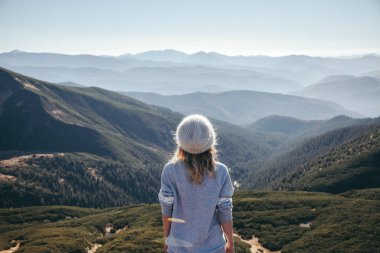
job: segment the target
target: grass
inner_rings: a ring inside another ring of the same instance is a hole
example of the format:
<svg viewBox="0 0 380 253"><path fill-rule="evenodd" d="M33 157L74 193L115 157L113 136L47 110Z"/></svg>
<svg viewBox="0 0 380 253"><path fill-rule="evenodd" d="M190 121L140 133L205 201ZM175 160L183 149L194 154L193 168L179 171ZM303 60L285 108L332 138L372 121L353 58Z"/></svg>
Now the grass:
<svg viewBox="0 0 380 253"><path fill-rule="evenodd" d="M254 234L266 248L283 252L378 252L380 233L380 229L374 224L379 224L380 218L377 214L380 210L380 201L345 197L327 194L304 192L238 192L235 196L234 218L237 231L245 238L249 238ZM310 223L310 228L300 227L301 223ZM370 190L372 195L374 190Z"/></svg>
<svg viewBox="0 0 380 253"><path fill-rule="evenodd" d="M367 193L363 190L340 195L305 192L283 192L237 191L234 197L234 221L235 231L245 239L250 239L254 234L266 248L283 252L379 252L380 244L380 228L376 225L380 223L380 201L373 196L380 194L380 189L370 189ZM160 208L158 204L145 204L104 209L95 209L61 206L47 206L20 208L0 209L0 250L10 248L14 239L22 242L19 252L86 252L86 248L95 243L99 243L103 245L98 249L97 253L112 252L162 252L163 245ZM249 252L249 246L235 237L236 252ZM112 234L104 235L106 224L113 224ZM302 223L311 223L309 228L298 226ZM362 196L370 196L369 200ZM114 233L123 228L120 232Z"/></svg>

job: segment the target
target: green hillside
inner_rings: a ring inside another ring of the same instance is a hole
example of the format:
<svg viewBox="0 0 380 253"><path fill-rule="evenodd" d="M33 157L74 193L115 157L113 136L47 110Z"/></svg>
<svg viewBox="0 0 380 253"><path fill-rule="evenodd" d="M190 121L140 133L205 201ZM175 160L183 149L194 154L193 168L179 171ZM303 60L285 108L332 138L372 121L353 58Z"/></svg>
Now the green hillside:
<svg viewBox="0 0 380 253"><path fill-rule="evenodd" d="M249 239L253 235L259 238L259 242L266 248L272 250L280 250L284 253L309 252L356 252L377 252L380 246L378 238L380 231L378 225L380 220L377 214L380 210L380 201L361 198L352 198L320 193L294 192L269 192L237 191L234 197L234 215L235 233L239 234L244 239ZM7 249L20 242L19 252L38 253L49 252L53 253L62 252L87 252L86 248L91 247L95 244L103 245L95 252L99 253L110 252L114 253L121 252L162 252L163 246L160 209L158 204L152 204L103 209L91 209L61 206L50 206L4 209L0 209L0 249ZM236 252L241 253L250 252L247 244L235 238L237 248Z"/></svg>
<svg viewBox="0 0 380 253"><path fill-rule="evenodd" d="M76 205L92 207L116 206L130 203L155 201L159 185L160 171L174 145L171 132L182 116L165 109L149 106L120 94L96 88L77 88L60 86L33 79L0 68L0 159L0 170L1 184L0 207L57 204Z"/></svg>
<svg viewBox="0 0 380 253"><path fill-rule="evenodd" d="M19 247L18 252L64 252L87 253L88 248L99 247L95 253L115 252L162 252L161 214L157 199L161 169L174 149L173 132L182 115L163 108L147 105L132 98L102 89L59 86L0 69L0 208L0 250ZM218 135L218 147L221 160L231 168L232 179L237 180L246 188L268 188L278 190L304 190L309 192L289 191L266 192L262 191L236 191L234 198L234 230L242 239L236 238L237 252L251 252L246 241L256 236L263 248L284 253L311 252L379 252L380 177L380 119L353 119L341 116L324 121L304 121L276 116L264 119L255 125L245 128L213 119Z"/></svg>
<svg viewBox="0 0 380 253"><path fill-rule="evenodd" d="M380 186L380 125L373 130L335 148L329 152L307 163L300 166L295 170L290 173L279 182L278 187L288 189L299 189L315 191L322 191L336 193L344 192L353 189L375 188Z"/></svg>
<svg viewBox="0 0 380 253"><path fill-rule="evenodd" d="M55 153L53 154L37 154L18 156L0 161L0 206L5 207L19 207L35 205L69 205L89 207L101 207L118 206L143 202L148 203L157 202L157 193L159 188L160 168L153 169L153 165L146 168L139 168L127 162L120 162L84 153Z"/></svg>
<svg viewBox="0 0 380 253"><path fill-rule="evenodd" d="M16 207L53 204L76 205L87 207L108 207L136 203L156 201L161 170L174 149L173 132L183 116L166 109L148 105L118 93L96 88L64 87L31 78L0 68L0 192L0 207ZM220 160L231 167L233 179L238 180L251 170L256 168L271 155L275 147L281 144L283 140L271 134L255 133L243 128L223 122L214 120L219 139Z"/></svg>
<svg viewBox="0 0 380 253"><path fill-rule="evenodd" d="M147 156L155 162L162 158L164 150L169 150L172 144L170 131L181 116L166 110L152 107L122 95L97 88L79 88L59 86L37 80L1 69L0 73L1 91L1 108L0 123L1 150L21 150L28 151L32 150L62 152L86 152L123 160L132 160L137 164L142 165L140 158Z"/></svg>
<svg viewBox="0 0 380 253"><path fill-rule="evenodd" d="M372 119L372 124L355 125L336 129L318 136L307 138L281 153L273 156L268 159L259 170L254 171L243 180L244 187L259 188L282 189L291 189L332 192L334 193L357 189L376 187L380 187L380 182L377 178L379 172L378 168L379 160L380 142L377 136L380 128L379 119Z"/></svg>
<svg viewBox="0 0 380 253"><path fill-rule="evenodd" d="M160 171L174 149L173 132L182 115L163 108L148 105L118 93L96 88L84 88L60 86L30 78L1 68L0 73L0 161L0 189L4 194L0 194L0 206L4 207L53 204L76 205L87 207L106 207L145 202L154 202L158 191ZM338 152L342 145L371 132L379 119L353 119L341 116L325 121L301 121L290 118L272 117L261 121L254 129L241 127L217 120L213 120L219 136L218 147L221 160L230 167L233 180L238 180L246 188L298 189L337 192L366 187L361 177L354 177L351 172L345 187L339 190L322 187L326 180L315 180L317 173L311 168L316 159L333 151ZM378 165L375 152L372 156L361 157L364 163L367 158L374 160L373 169ZM273 129L273 122L280 122L283 129ZM344 177L334 177L336 183ZM299 173L305 169L311 173ZM369 187L378 186L375 181ZM290 132L294 127L297 132Z"/></svg>
<svg viewBox="0 0 380 253"><path fill-rule="evenodd" d="M321 252L379 252L379 229L377 225L380 221L378 214L380 210L380 202L376 200L368 200L364 198L347 198L323 193L303 192L246 192L242 191L235 194L234 220L236 229L243 238L250 238L253 233L266 248L273 250L281 250L282 253Z"/></svg>

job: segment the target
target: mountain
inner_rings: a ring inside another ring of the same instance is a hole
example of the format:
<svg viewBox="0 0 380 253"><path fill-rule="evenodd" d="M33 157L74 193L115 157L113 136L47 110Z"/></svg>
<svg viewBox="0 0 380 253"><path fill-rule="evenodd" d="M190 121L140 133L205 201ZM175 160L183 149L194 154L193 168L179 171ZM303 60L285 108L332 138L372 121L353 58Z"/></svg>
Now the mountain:
<svg viewBox="0 0 380 253"><path fill-rule="evenodd" d="M372 119L356 119L341 115L325 120L301 120L296 118L277 115L271 115L266 117L262 118L247 126L247 128L255 132L272 133L284 134L285 135L294 138L298 138L300 139L307 136L307 137L316 136L335 129L353 125L363 124L372 122Z"/></svg>
<svg viewBox="0 0 380 253"><path fill-rule="evenodd" d="M380 127L380 122L378 117L362 124L348 126L335 129L319 135L306 138L302 141L298 141L295 146L289 145L284 151L272 156L258 169L254 171L242 181L242 186L255 188L293 189L314 190L332 192L341 192L356 189L375 187L379 187L380 183L377 179L378 170L379 142L377 137ZM302 180L305 180L301 187Z"/></svg>
<svg viewBox="0 0 380 253"><path fill-rule="evenodd" d="M380 70L378 70L369 72L363 74L362 76L370 76L375 78L380 79Z"/></svg>
<svg viewBox="0 0 380 253"><path fill-rule="evenodd" d="M344 114L350 116L358 116L358 114L347 110L334 103L326 101L314 99L307 99L297 96L241 90L242 91L231 91L213 94L200 92L182 95L165 96L154 93L148 93L130 92L122 93L146 103L166 107L184 114L197 113L201 113L213 118L219 119L234 124L245 125L253 122L263 117L275 114L307 120L316 119L326 119L338 115Z"/></svg>
<svg viewBox="0 0 380 253"><path fill-rule="evenodd" d="M128 96L94 87L84 88L62 86L38 80L0 68L0 251L17 249L21 252L90 252L95 249L99 252L161 252L163 244L160 207L156 203L161 169L174 147L172 132L183 115L163 108L145 104ZM342 116L322 121L307 121L280 116L272 116L260 120L247 128L212 119L219 137L218 149L222 161L229 165L233 180L239 180L244 187L270 188L279 190L288 189L293 191L272 192L236 190L234 197L234 226L236 251L246 253L251 252L248 243L257 239L261 247L272 251L293 252L375 252L379 247L379 229L378 224L380 181L380 119L354 119ZM295 147L289 146L279 153L278 149L286 146L287 140L307 134ZM296 189L321 192L301 192ZM337 195L322 192L342 193ZM276 122L284 126L273 126Z"/></svg>
<svg viewBox="0 0 380 253"><path fill-rule="evenodd" d="M141 164L140 158L145 157L148 153L154 157L163 156L163 150L169 150L171 146L171 135L168 131L172 128L179 119L179 115L166 110L146 105L134 99L122 95L97 88L81 88L58 86L27 77L1 69L1 88L2 100L0 105L2 110L0 130L1 140L1 149L54 151L59 152L87 152L99 155L106 155L112 158L125 159L132 159Z"/></svg>
<svg viewBox="0 0 380 253"><path fill-rule="evenodd" d="M380 57L377 55L367 55L348 58L317 57L313 57L302 55L291 55L278 57L258 56L230 56L224 55L214 52L199 52L192 54L185 54L181 53L176 57L169 57L174 53L170 50L162 50L164 51L142 53L144 54L128 55L133 59L139 59L159 61L166 61L169 59L178 63L197 64L212 66L244 67L252 69L263 68L275 70L286 70L293 73L293 80L303 84L308 84L313 83L329 75L340 75L344 74L355 75L359 75L365 72L377 70L380 63Z"/></svg>
<svg viewBox="0 0 380 253"><path fill-rule="evenodd" d="M356 76L330 76L312 85L308 86L301 90L293 93L293 94L311 98L316 98L323 99L335 102L350 110L356 111L366 116L373 117L379 116L380 108L380 100L378 99L380 96L380 79L368 76L354 77Z"/></svg>
<svg viewBox="0 0 380 253"><path fill-rule="evenodd" d="M13 66L51 67L64 66L75 68L78 67L89 67L105 69L125 69L126 66L128 66L128 62L116 58L110 57L99 56L91 55L70 55L54 53L34 53L18 51L11 51L13 52L4 53L0 54L0 66L6 67ZM131 63L135 62L135 60L130 60Z"/></svg>
<svg viewBox="0 0 380 253"><path fill-rule="evenodd" d="M181 66L182 64L166 62L165 64L153 61L128 58L121 58L110 56L104 56L84 54L74 55L55 53L39 53L18 51L17 49L10 52L0 53L0 66L9 69L15 67L56 67L79 68L94 68L106 70L124 71L130 68L144 66L148 67L159 66Z"/></svg>
<svg viewBox="0 0 380 253"><path fill-rule="evenodd" d="M52 204L63 204L93 207L104 207L143 202L151 202L156 200L159 183L160 171L174 149L174 143L172 133L183 116L170 110L149 105L121 94L93 87L83 88L61 86L28 77L0 68L0 175L1 185L0 207ZM213 119L219 139L218 147L222 162L232 167L231 174L236 180L263 162L271 154L274 148L282 143L283 139L268 134L254 133L243 128Z"/></svg>
<svg viewBox="0 0 380 253"><path fill-rule="evenodd" d="M321 191L335 193L340 193L355 189L376 188L380 186L380 124L377 127L366 133L356 138L333 149L327 153L320 156L298 167L279 181L275 187L283 189L292 189L290 190L300 189L312 191Z"/></svg>
<svg viewBox="0 0 380 253"><path fill-rule="evenodd" d="M182 94L190 92L209 90L215 92L222 90L233 90L240 89L276 92L285 92L291 90L295 90L301 87L299 84L293 81L251 70L245 70L197 66L187 67L141 67L128 70L124 73L127 83L134 83L139 84L133 89L129 88L129 90L136 91L144 91L146 92L158 90L162 94ZM128 91L124 89L123 91Z"/></svg>
<svg viewBox="0 0 380 253"><path fill-rule="evenodd" d="M172 131L182 116L167 110L146 105L134 99L112 92L96 88L81 88L60 86L30 78L4 69L0 69L0 147L1 153L0 170L1 186L0 207L51 204L65 204L98 207L121 205L131 203L156 201L156 197L160 171L173 147Z"/></svg>
<svg viewBox="0 0 380 253"><path fill-rule="evenodd" d="M221 68L214 68L202 66L171 66L165 63L166 66L145 66L131 67L122 71L114 69L109 69L90 67L40 66L11 66L12 70L37 78L43 79L52 82L64 82L69 81L76 82L90 86L96 86L117 91L142 91L144 92L158 90L162 94L182 94L197 91L207 91L214 92L237 89L259 90L264 91L279 92L283 93L300 89L301 87L297 82L273 75L251 70L245 70Z"/></svg>
<svg viewBox="0 0 380 253"><path fill-rule="evenodd" d="M56 83L56 84L64 86L75 87L81 87L83 88L87 86L84 86L84 85L73 82L59 82L61 83Z"/></svg>
<svg viewBox="0 0 380 253"><path fill-rule="evenodd" d="M184 58L188 56L188 55L182 52L176 50L168 49L166 50L156 50L135 54L136 55L128 54L122 55L117 58L126 59L136 59L141 60L154 61L181 62Z"/></svg>

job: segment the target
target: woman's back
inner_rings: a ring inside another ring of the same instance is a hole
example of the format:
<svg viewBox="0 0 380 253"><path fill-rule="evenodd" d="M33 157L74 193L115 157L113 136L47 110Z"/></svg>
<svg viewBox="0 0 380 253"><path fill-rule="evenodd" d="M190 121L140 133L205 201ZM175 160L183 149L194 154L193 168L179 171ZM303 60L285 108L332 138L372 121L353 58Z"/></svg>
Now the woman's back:
<svg viewBox="0 0 380 253"><path fill-rule="evenodd" d="M161 177L161 188L159 194L159 198L162 208L162 215L165 244L165 249L170 253L215 253L234 252L232 225L232 202L233 188L227 167L221 163L217 162L216 149L216 134L210 121L202 115L191 115L184 118L177 127L176 134L177 149L171 161L163 169ZM223 237L223 232L227 240Z"/></svg>
<svg viewBox="0 0 380 253"><path fill-rule="evenodd" d="M230 199L233 193L233 189L227 168L224 164L217 162L215 168L215 177L205 176L201 184L195 184L189 180L189 173L183 161L167 163L162 173L161 181L160 202L168 207L168 209L172 208L171 219L172 223L169 237L167 239L167 244L169 247L169 252L224 252L225 241L223 237L223 232L220 225L223 220L231 220L231 205Z"/></svg>

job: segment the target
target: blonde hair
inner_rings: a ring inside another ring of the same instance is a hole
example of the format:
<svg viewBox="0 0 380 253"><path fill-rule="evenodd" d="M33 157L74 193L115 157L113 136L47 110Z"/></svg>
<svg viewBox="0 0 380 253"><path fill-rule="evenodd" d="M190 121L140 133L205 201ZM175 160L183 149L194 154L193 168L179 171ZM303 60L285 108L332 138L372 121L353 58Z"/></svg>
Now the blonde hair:
<svg viewBox="0 0 380 253"><path fill-rule="evenodd" d="M217 151L214 146L202 153L196 154L192 154L184 150L178 146L171 161L173 162L184 161L187 168L190 173L189 177L190 181L197 184L201 184L206 173L210 178L215 177L216 173L215 167L217 160Z"/></svg>

